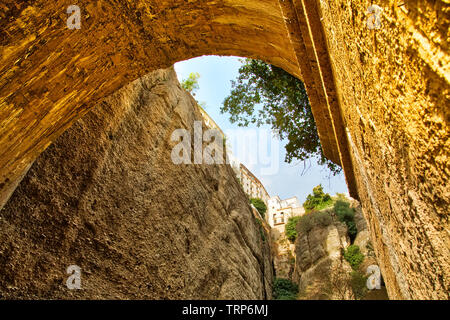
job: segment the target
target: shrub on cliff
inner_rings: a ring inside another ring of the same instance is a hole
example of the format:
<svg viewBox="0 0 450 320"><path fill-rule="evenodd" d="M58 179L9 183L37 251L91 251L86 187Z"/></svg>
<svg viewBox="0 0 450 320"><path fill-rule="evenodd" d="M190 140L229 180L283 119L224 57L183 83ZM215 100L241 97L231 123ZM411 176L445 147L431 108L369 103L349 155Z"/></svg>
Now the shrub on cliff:
<svg viewBox="0 0 450 320"><path fill-rule="evenodd" d="M328 193L324 193L323 191L323 187L320 185L317 186L313 188L313 193L308 195L306 200L303 204L303 206L307 212L314 210L320 210L332 205L333 201L331 197Z"/></svg>
<svg viewBox="0 0 450 320"><path fill-rule="evenodd" d="M307 233L311 230L316 226L321 226L325 227L331 224L332 222L332 218L329 212L327 211L314 211L301 216L298 222L298 230L302 233Z"/></svg>
<svg viewBox="0 0 450 320"><path fill-rule="evenodd" d="M352 242L353 242L356 237L357 233L357 230L356 225L354 219L355 215L354 210L353 208L350 208L350 204L346 201L341 200L337 200L334 205L333 209L336 214L336 215L340 221L346 224L348 230L348 234Z"/></svg>
<svg viewBox="0 0 450 320"><path fill-rule="evenodd" d="M195 90L196 92L199 88L198 79L200 78L200 74L198 73L190 73L188 77L188 78L185 79L181 81L181 87L190 93L195 96Z"/></svg>
<svg viewBox="0 0 450 320"><path fill-rule="evenodd" d="M297 299L298 291L298 286L293 282L287 279L280 278L276 278L274 279L273 288L273 298L276 300L295 300Z"/></svg>
<svg viewBox="0 0 450 320"><path fill-rule="evenodd" d="M344 252L344 258L348 261L351 266L353 270L357 271L359 268L364 259L364 255L360 252L360 250L359 246L355 245L350 245Z"/></svg>
<svg viewBox="0 0 450 320"><path fill-rule="evenodd" d="M250 202L258 211L263 218L265 217L265 214L267 210L267 208L265 204L262 199L256 198L252 198L251 197Z"/></svg>
<svg viewBox="0 0 450 320"><path fill-rule="evenodd" d="M296 228L297 224L301 217L297 216L293 217L290 217L287 222L285 228L285 234L288 239L292 242L294 242L297 236L297 232Z"/></svg>
<svg viewBox="0 0 450 320"><path fill-rule="evenodd" d="M364 298L366 295L368 290L366 284L367 280L367 276L363 275L361 272L357 271L352 271L350 274L350 285L353 293L356 300L360 300Z"/></svg>

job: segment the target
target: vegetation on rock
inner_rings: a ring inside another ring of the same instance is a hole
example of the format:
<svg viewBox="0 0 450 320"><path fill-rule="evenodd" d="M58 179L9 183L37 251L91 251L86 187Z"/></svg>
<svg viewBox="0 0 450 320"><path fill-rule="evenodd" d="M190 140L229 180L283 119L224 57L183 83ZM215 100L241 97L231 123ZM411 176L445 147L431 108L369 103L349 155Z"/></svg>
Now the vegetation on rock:
<svg viewBox="0 0 450 320"><path fill-rule="evenodd" d="M354 218L355 218L355 213L353 208L350 208L350 204L346 201L341 200L337 200L334 205L333 209L335 213L339 220L340 221L346 224L348 230L348 234L352 242L353 242L356 237L357 233L357 230Z"/></svg>
<svg viewBox="0 0 450 320"><path fill-rule="evenodd" d="M274 279L273 288L273 298L276 300L295 300L297 299L298 291L298 287L295 283L290 280L281 278L276 278Z"/></svg>
<svg viewBox="0 0 450 320"><path fill-rule="evenodd" d="M361 252L359 246L355 245L350 245L344 252L344 258L348 261L351 266L353 270L357 271L359 268L364 259L364 255Z"/></svg>
<svg viewBox="0 0 450 320"><path fill-rule="evenodd" d="M288 240L289 240L292 242L294 242L296 240L297 236L297 232L296 228L297 224L301 217L297 216L293 217L289 217L288 221L285 226L285 234Z"/></svg>
<svg viewBox="0 0 450 320"><path fill-rule="evenodd" d="M358 271L352 271L350 274L350 285L355 299L358 300L363 299L366 295L368 290L366 285L367 279L365 275Z"/></svg>
<svg viewBox="0 0 450 320"><path fill-rule="evenodd" d="M265 214L267 210L267 207L263 200L262 200L258 198L252 198L251 197L250 202L258 211L263 218L265 217Z"/></svg>
<svg viewBox="0 0 450 320"><path fill-rule="evenodd" d="M308 195L306 200L303 204L303 206L307 212L314 210L320 210L330 206L333 204L333 200L329 194L328 193L324 193L323 189L324 188L320 185L317 186L313 188L313 193Z"/></svg>
<svg viewBox="0 0 450 320"><path fill-rule="evenodd" d="M198 79L200 78L200 74L198 73L190 73L187 79L182 80L181 84L182 88L189 92L191 94L195 96L195 92L199 89Z"/></svg>
<svg viewBox="0 0 450 320"><path fill-rule="evenodd" d="M298 222L298 228L301 233L306 233L310 231L313 227L318 226L322 226L326 227L332 223L332 218L329 212L327 211L313 211L300 217L300 218Z"/></svg>

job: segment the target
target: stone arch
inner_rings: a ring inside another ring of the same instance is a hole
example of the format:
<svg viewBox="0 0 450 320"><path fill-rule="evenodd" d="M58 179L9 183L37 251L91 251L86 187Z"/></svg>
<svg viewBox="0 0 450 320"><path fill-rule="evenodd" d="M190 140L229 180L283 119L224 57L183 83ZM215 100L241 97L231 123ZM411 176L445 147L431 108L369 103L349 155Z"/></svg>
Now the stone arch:
<svg viewBox="0 0 450 320"><path fill-rule="evenodd" d="M203 55L235 55L261 59L278 66L305 81L319 129L319 133L326 155L337 163L341 163L334 127L331 122L330 106L329 101L336 101L335 97L328 97L323 85L324 79L318 79L319 58L312 47L308 52L300 28L300 23L304 24L303 29L308 35L311 28L306 22L306 11L302 10L304 21L299 21L293 1L264 0L190 1L180 0L160 3L156 1L124 1L115 4L108 1L95 1L81 5L81 30L70 30L65 26L67 1L57 1L49 5L44 0L39 0L32 3L11 1L4 6L4 15L10 19L2 25L3 32L1 69L2 79L0 92L2 128L0 135L0 143L3 147L0 156L0 203L5 201L30 163L55 139L99 100L126 84L155 69L168 67L176 62ZM308 36L306 40L313 46L312 39ZM311 11L317 13L314 4Z"/></svg>
<svg viewBox="0 0 450 320"><path fill-rule="evenodd" d="M351 195L360 199L369 224L374 246L391 298L448 298L450 266L448 225L449 189L448 157L450 88L448 43L449 1L419 0L411 3L394 0L379 0L378 5L383 7L382 28L370 31L366 28L368 0L192 0L84 1L81 30L68 30L65 25L67 7L72 4L70 0L5 0L0 6L0 206L4 203L34 159L64 131L100 99L152 70L169 66L177 61L207 54L247 56L267 60L305 81L325 156L343 166Z"/></svg>

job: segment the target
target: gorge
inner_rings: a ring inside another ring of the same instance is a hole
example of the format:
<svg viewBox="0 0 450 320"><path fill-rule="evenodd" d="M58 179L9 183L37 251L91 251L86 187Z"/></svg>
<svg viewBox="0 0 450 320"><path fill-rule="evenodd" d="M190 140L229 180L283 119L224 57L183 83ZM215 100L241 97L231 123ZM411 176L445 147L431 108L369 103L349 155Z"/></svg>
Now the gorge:
<svg viewBox="0 0 450 320"><path fill-rule="evenodd" d="M448 299L450 266L449 206L450 202L449 175L450 63L448 40L450 5L446 0L421 0L415 1L379 0L381 27L374 29L368 28L370 0L259 0L83 1L81 29L68 29L65 23L70 0L5 0L0 5L0 221L2 285L1 297L64 297L55 265L67 264L69 257L76 259L88 258L103 274L91 275L93 287L84 292L85 297L141 297L137 286L149 285L146 298L270 298L271 272L270 249L263 243L258 229L248 205L225 167L203 168L192 166L183 169L155 161L155 154L167 152L169 140L165 129L178 124L188 127L195 116L190 99L181 92L171 71L163 71L175 62L202 55L233 55L260 59L280 67L305 82L325 156L343 167L351 196L360 201L390 299ZM150 265L139 265L137 257L162 247L159 256L166 281L153 282L156 270ZM174 266L191 252L191 246L199 250L197 257L179 271ZM124 263L121 273L99 257L105 254ZM162 194L174 196L169 209L155 200ZM140 85L148 89L155 101L151 102L138 95ZM197 292L185 291L184 283L193 278ZM114 241L108 233L115 227L124 242ZM134 142L121 141L117 129ZM234 198L233 202L223 195L225 186ZM150 223L145 216L147 209L155 218ZM148 111L140 99L156 107ZM133 211L134 205L145 206L145 210ZM153 222L168 227L152 229ZM136 286L126 287L131 278ZM180 219L179 223L168 223L172 219ZM151 172L145 180L142 172ZM130 220L121 217L125 211ZM222 249L210 246L212 241ZM195 278L188 275L200 271Z"/></svg>

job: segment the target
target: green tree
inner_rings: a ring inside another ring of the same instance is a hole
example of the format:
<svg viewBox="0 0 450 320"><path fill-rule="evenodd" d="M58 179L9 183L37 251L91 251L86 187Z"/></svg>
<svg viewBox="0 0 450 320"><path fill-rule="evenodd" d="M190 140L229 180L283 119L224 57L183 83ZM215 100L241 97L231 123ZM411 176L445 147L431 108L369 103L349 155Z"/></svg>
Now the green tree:
<svg viewBox="0 0 450 320"><path fill-rule="evenodd" d="M349 263L354 271L358 271L359 268L364 259L364 255L360 252L360 250L359 246L355 245L350 245L344 252L344 257Z"/></svg>
<svg viewBox="0 0 450 320"><path fill-rule="evenodd" d="M265 204L262 199L256 198L252 198L251 197L250 202L258 211L263 218L265 217L265 214L267 210L267 208Z"/></svg>
<svg viewBox="0 0 450 320"><path fill-rule="evenodd" d="M222 113L229 113L231 122L236 123L240 126L247 126L251 124L258 126L266 124L271 126L281 139L287 138L288 142L285 147L286 151L285 161L289 163L296 159L302 161L315 157L320 165L327 165L333 174L339 173L341 168L324 157L315 122L303 82L281 69L258 60L245 59L239 70L237 81L232 81L232 90L230 95L225 99L221 108Z"/></svg>
<svg viewBox="0 0 450 320"><path fill-rule="evenodd" d="M313 188L313 193L308 195L306 200L303 204L303 206L307 212L311 211L312 210L320 210L325 208L333 203L333 201L331 197L328 193L324 193L323 191L323 187L320 185L317 186Z"/></svg>
<svg viewBox="0 0 450 320"><path fill-rule="evenodd" d="M350 204L346 201L341 200L337 200L334 205L333 209L336 214L336 215L340 221L346 224L348 230L348 234L352 242L353 242L356 237L357 233L357 230L354 218L355 214L353 208L350 208Z"/></svg>
<svg viewBox="0 0 450 320"><path fill-rule="evenodd" d="M195 92L199 89L198 79L200 78L200 74L198 73L190 73L187 79L182 80L181 84L182 88L189 92L190 93L195 96Z"/></svg>
<svg viewBox="0 0 450 320"><path fill-rule="evenodd" d="M293 242L296 240L297 236L297 232L296 227L298 222L301 217L300 216L296 216L294 217L290 217L288 220L288 221L285 226L285 234L288 239L292 242Z"/></svg>
<svg viewBox="0 0 450 320"><path fill-rule="evenodd" d="M273 296L275 300L295 300L297 299L298 291L298 286L290 280L281 278L276 278L274 279L273 288Z"/></svg>

